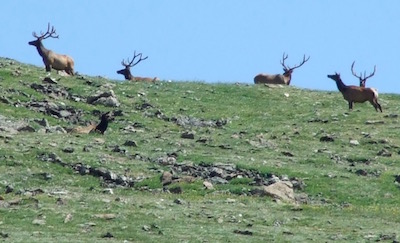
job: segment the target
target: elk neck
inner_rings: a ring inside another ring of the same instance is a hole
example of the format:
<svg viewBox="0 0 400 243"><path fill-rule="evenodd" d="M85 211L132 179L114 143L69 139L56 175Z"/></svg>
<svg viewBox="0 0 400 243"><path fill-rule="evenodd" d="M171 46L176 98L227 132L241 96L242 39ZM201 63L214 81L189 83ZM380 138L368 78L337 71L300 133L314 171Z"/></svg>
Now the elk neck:
<svg viewBox="0 0 400 243"><path fill-rule="evenodd" d="M292 72L290 69L289 71L287 71L284 73L283 74L284 80L285 78L285 83L288 85L290 85Z"/></svg>
<svg viewBox="0 0 400 243"><path fill-rule="evenodd" d="M37 40L34 45L35 47L36 45L37 50L39 54L39 55L43 57L48 55L49 51L49 50L44 47L44 45L43 45L41 40Z"/></svg>
<svg viewBox="0 0 400 243"><path fill-rule="evenodd" d="M103 135L106 129L107 129L109 121L108 114L104 114L101 116L101 120L100 123L96 126L96 130L102 133Z"/></svg>
<svg viewBox="0 0 400 243"><path fill-rule="evenodd" d="M344 92L347 90L348 86L344 84L340 77L341 76L333 75L328 75L329 78L333 79L336 83L338 90L343 93Z"/></svg>

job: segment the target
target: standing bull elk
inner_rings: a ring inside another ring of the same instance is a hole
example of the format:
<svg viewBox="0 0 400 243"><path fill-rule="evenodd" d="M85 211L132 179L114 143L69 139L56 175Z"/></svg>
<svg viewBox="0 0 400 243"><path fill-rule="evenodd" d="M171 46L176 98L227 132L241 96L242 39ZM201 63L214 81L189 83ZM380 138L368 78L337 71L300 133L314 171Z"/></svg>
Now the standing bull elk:
<svg viewBox="0 0 400 243"><path fill-rule="evenodd" d="M131 74L130 68L136 65L140 62L147 59L149 57L147 56L143 58L142 57L142 53L139 53L137 55L135 50L133 59L130 62L128 57L127 61L126 63L123 59L121 63L125 68L117 71L118 74L120 74L124 75L125 79L128 80L139 82L139 81L152 82L156 81L159 79L156 77L152 78L146 77L136 77ZM135 62L134 62L136 58L140 58Z"/></svg>
<svg viewBox="0 0 400 243"><path fill-rule="evenodd" d="M33 36L37 39L28 43L28 44L36 47L39 54L43 59L43 61L46 67L46 72L50 72L52 68L58 71L62 71L63 70L70 75L74 75L74 62L72 58L66 55L58 54L52 51L45 48L42 43L42 40L46 39L50 37L55 38L59 38L53 25L50 29L50 22L46 33L41 32L41 35L39 36L33 31Z"/></svg>
<svg viewBox="0 0 400 243"><path fill-rule="evenodd" d="M355 103L363 103L367 101L368 101L372 104L376 111L378 111L382 112L382 110L381 106L378 102L378 93L375 89L371 88L368 88L344 84L341 78L339 73L336 73L332 75L327 75L327 77L335 81L338 89L342 94L344 99L347 101L349 106L349 110L352 110L354 102Z"/></svg>
<svg viewBox="0 0 400 243"><path fill-rule="evenodd" d="M365 87L365 86L367 79L373 76L374 76L376 69L376 64L374 67L374 71L368 76L366 76L366 72L364 72L364 77L362 77L362 73L360 73L360 76L357 75L353 69L354 67L355 61L354 61L351 67L352 74L356 77L359 78L360 83L360 87Z"/></svg>
<svg viewBox="0 0 400 243"><path fill-rule="evenodd" d="M310 56L306 59L305 55L304 54L302 62L298 65L291 68L290 67L285 65L285 61L288 57L289 56L284 54L282 59L281 64L283 67L284 73L282 74L271 75L269 74L259 74L254 77L254 83L257 84L279 84L290 85L291 80L291 76L294 69L301 67L303 64L309 60Z"/></svg>

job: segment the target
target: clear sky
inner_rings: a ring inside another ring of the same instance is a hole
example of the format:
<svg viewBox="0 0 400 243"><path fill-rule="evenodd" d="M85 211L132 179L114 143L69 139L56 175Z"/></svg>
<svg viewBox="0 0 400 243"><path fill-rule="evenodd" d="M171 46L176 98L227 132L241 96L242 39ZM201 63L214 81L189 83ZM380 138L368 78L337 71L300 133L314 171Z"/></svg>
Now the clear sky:
<svg viewBox="0 0 400 243"><path fill-rule="evenodd" d="M156 76L163 80L218 82L229 83L233 82L252 83L255 75L259 73L282 73L281 59L284 51L290 56L285 62L290 66L297 64L302 60L304 54L311 56L310 60L300 68L294 71L291 84L298 87L322 90L336 90L335 83L325 76L336 71L340 73L345 83L358 85L358 79L352 76L350 69L352 62L356 60L355 69L358 73L366 71L368 75L377 66L376 75L367 81L367 85L378 89L380 93L400 93L400 79L396 76L399 69L400 45L400 1L396 0L284 0L115 0L111 1L101 0L92 1L86 0L51 1L15 0L2 2L0 20L1 25L0 56L43 67L42 61L34 47L28 45L28 41L33 41L32 32L46 31L49 21L56 29L59 39L47 39L43 41L44 46L58 53L71 55L75 61L75 70L82 74L103 76L113 79L123 80L123 76L115 73L122 68L121 63L122 58L132 58L134 51L142 53L149 58L131 69L134 76L152 77Z"/></svg>

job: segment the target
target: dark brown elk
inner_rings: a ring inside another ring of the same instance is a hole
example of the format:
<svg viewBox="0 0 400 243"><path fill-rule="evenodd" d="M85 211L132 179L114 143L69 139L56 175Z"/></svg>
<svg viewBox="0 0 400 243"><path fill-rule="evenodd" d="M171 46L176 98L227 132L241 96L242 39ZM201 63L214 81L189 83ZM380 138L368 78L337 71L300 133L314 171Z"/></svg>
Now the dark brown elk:
<svg viewBox="0 0 400 243"><path fill-rule="evenodd" d="M365 86L367 79L373 76L374 76L376 69L376 64L374 67L374 71L368 76L366 76L366 72L364 72L364 77L363 77L361 72L359 77L358 75L357 75L353 69L354 67L355 61L354 61L351 67L352 74L359 79L360 85L360 87L365 87Z"/></svg>
<svg viewBox="0 0 400 243"><path fill-rule="evenodd" d="M332 75L327 75L327 77L335 81L337 85L338 90L341 92L345 100L348 101L350 111L353 107L353 103L363 103L367 101L369 101L374 107L376 111L382 111L381 105L378 102L378 93L375 89L356 86L350 85L352 86L345 85L341 79L340 74L336 73Z"/></svg>
<svg viewBox="0 0 400 243"><path fill-rule="evenodd" d="M130 62L128 57L127 61L126 63L123 59L121 63L125 68L117 71L118 74L120 74L124 75L125 79L128 80L138 82L142 81L149 82L153 82L158 81L158 78L156 77L152 78L146 77L141 77L133 76L131 73L130 68L136 65L140 62L147 59L149 57L147 56L143 58L142 57L142 53L139 53L137 55L135 50L133 59ZM135 62L134 62L136 58L140 58Z"/></svg>
<svg viewBox="0 0 400 243"><path fill-rule="evenodd" d="M58 54L48 49L43 46L42 40L46 39L50 37L55 38L59 38L53 25L50 29L50 22L46 33L41 32L40 36L33 32L33 36L37 39L28 43L28 44L36 47L39 54L42 58L46 68L46 72L50 72L52 68L58 71L64 71L70 75L74 75L74 62L72 58L66 55Z"/></svg>
<svg viewBox="0 0 400 243"><path fill-rule="evenodd" d="M293 70L300 67L309 60L310 56L306 59L305 54L301 63L291 68L290 67L285 65L285 61L288 57L289 56L284 54L282 59L281 64L283 67L284 73L282 74L277 74L273 75L267 74L262 73L255 76L254 79L254 83L257 84L277 84L290 85L291 80L292 76Z"/></svg>

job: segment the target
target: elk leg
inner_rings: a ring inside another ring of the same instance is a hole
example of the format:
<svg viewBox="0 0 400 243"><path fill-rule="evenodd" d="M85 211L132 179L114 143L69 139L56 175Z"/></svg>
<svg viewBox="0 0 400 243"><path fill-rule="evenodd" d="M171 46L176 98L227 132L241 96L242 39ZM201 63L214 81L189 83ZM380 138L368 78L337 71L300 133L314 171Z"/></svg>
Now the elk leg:
<svg viewBox="0 0 400 243"><path fill-rule="evenodd" d="M353 108L353 102L351 101L347 102L349 103L349 110L352 110Z"/></svg>
<svg viewBox="0 0 400 243"><path fill-rule="evenodd" d="M74 76L73 70L71 69L66 69L66 73L72 76Z"/></svg>
<svg viewBox="0 0 400 243"><path fill-rule="evenodd" d="M378 100L373 100L369 102L374 106L374 107L377 112L378 110L378 108L381 113L382 111L380 104L376 101Z"/></svg>
<svg viewBox="0 0 400 243"><path fill-rule="evenodd" d="M51 66L50 65L46 65L46 70L47 72L51 72Z"/></svg>
<svg viewBox="0 0 400 243"><path fill-rule="evenodd" d="M377 105L380 111L381 113L382 111L382 110L381 106L377 101Z"/></svg>

